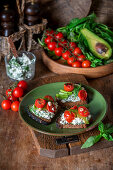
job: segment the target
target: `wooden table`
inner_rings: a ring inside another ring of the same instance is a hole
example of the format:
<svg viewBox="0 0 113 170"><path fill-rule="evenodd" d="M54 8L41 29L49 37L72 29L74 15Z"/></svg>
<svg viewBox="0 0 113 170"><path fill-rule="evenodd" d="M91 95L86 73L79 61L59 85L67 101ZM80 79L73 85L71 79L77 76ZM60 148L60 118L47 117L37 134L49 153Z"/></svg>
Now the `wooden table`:
<svg viewBox="0 0 113 170"><path fill-rule="evenodd" d="M3 170L30 170L34 169L45 170L54 170L58 169L75 170L75 169L80 170L86 170L84 169L91 170L98 170L96 169L102 170L100 169L112 170L113 168L113 146L108 148L98 150L71 156L53 159L40 156L33 140L30 132L27 126L20 119L19 114L15 112L9 111L3 111L0 106L0 169ZM100 78L98 79L88 80L89 84L103 94L106 99L108 103L108 111L107 113L109 118L113 123L113 114L111 114L113 107L113 74L106 77ZM38 55L37 53L36 73L35 79L42 78L50 76L55 76L55 74L50 72L43 64L41 58L40 53L40 49ZM0 66L0 93L4 92L4 91L8 86L11 82L11 81L6 75L4 64L2 63ZM2 101L2 97L0 95L0 102ZM38 52L37 51L33 51L36 53Z"/></svg>

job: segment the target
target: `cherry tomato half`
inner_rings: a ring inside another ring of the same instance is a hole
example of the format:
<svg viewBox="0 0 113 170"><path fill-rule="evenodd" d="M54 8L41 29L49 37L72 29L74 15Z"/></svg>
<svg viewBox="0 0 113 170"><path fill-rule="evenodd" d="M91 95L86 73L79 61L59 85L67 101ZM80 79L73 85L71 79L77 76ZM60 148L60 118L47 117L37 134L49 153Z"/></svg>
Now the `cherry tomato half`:
<svg viewBox="0 0 113 170"><path fill-rule="evenodd" d="M44 98L45 100L54 102L54 100L52 96L48 95L47 94Z"/></svg>
<svg viewBox="0 0 113 170"><path fill-rule="evenodd" d="M87 58L83 55L81 55L77 57L78 61L82 62Z"/></svg>
<svg viewBox="0 0 113 170"><path fill-rule="evenodd" d="M19 110L19 106L20 102L18 101L14 101L11 105L11 109L16 112Z"/></svg>
<svg viewBox="0 0 113 170"><path fill-rule="evenodd" d="M73 91L74 87L75 86L71 83L65 83L64 86L64 90L69 92L72 91Z"/></svg>
<svg viewBox="0 0 113 170"><path fill-rule="evenodd" d="M24 80L23 80L19 81L19 83L17 85L17 86L23 88L21 89L26 90L28 86L27 82Z"/></svg>
<svg viewBox="0 0 113 170"><path fill-rule="evenodd" d="M59 48L55 48L55 55L58 56L62 56L62 54L63 48L61 47L57 47Z"/></svg>
<svg viewBox="0 0 113 170"><path fill-rule="evenodd" d="M39 98L35 100L35 106L38 108L43 108L46 103L47 102L43 99Z"/></svg>
<svg viewBox="0 0 113 170"><path fill-rule="evenodd" d="M86 90L80 90L78 93L78 97L83 101L85 101L87 98L87 94Z"/></svg>
<svg viewBox="0 0 113 170"><path fill-rule="evenodd" d="M53 114L56 110L56 109L55 105L51 102L49 101L47 104L47 109L49 112L53 112Z"/></svg>
<svg viewBox="0 0 113 170"><path fill-rule="evenodd" d="M11 107L11 101L9 100L3 100L1 104L1 107L5 110L9 110Z"/></svg>
<svg viewBox="0 0 113 170"><path fill-rule="evenodd" d="M74 63L76 59L73 57L72 57L68 59L67 60L68 65L72 66L72 63Z"/></svg>
<svg viewBox="0 0 113 170"><path fill-rule="evenodd" d="M74 121L75 115L73 112L69 111L66 110L64 113L64 117L67 122L70 123L72 122L73 119Z"/></svg>
<svg viewBox="0 0 113 170"><path fill-rule="evenodd" d="M88 60L86 60L82 62L82 67L85 68L89 68L91 66L91 62Z"/></svg>
<svg viewBox="0 0 113 170"><path fill-rule="evenodd" d="M82 53L81 49L78 47L76 47L73 52L74 55L77 56L81 55Z"/></svg>
<svg viewBox="0 0 113 170"><path fill-rule="evenodd" d="M80 106L78 109L78 114L79 112L80 116L87 117L90 113L88 109L84 106Z"/></svg>
<svg viewBox="0 0 113 170"><path fill-rule="evenodd" d="M52 42L48 43L48 48L50 51L54 51L56 47L57 43L55 42Z"/></svg>
<svg viewBox="0 0 113 170"><path fill-rule="evenodd" d="M18 98L23 96L23 89L20 87L16 87L13 91L13 95Z"/></svg>
<svg viewBox="0 0 113 170"><path fill-rule="evenodd" d="M6 96L9 97L12 93L13 90L11 89L7 89L6 92Z"/></svg>
<svg viewBox="0 0 113 170"><path fill-rule="evenodd" d="M62 39L64 37L62 33L60 32L58 32L55 37L57 38L55 39Z"/></svg>
<svg viewBox="0 0 113 170"><path fill-rule="evenodd" d="M62 56L64 60L68 60L71 55L71 54L68 50L66 51L63 53L62 52Z"/></svg>
<svg viewBox="0 0 113 170"><path fill-rule="evenodd" d="M78 68L82 67L82 63L79 61L74 61L76 62L72 63L72 67Z"/></svg>
<svg viewBox="0 0 113 170"><path fill-rule="evenodd" d="M69 109L74 109L72 110L77 109L78 109L78 107L76 105L71 108Z"/></svg>

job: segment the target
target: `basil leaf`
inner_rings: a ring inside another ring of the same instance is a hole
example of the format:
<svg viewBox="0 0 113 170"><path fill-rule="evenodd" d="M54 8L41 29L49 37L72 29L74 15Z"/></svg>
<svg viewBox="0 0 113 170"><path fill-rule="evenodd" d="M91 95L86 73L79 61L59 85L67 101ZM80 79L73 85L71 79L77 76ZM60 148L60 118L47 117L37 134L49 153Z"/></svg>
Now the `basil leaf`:
<svg viewBox="0 0 113 170"><path fill-rule="evenodd" d="M104 125L101 121L98 126L99 131L102 133L104 132Z"/></svg>
<svg viewBox="0 0 113 170"><path fill-rule="evenodd" d="M110 134L104 133L102 135L105 139L109 141L113 141L113 138Z"/></svg>
<svg viewBox="0 0 113 170"><path fill-rule="evenodd" d="M93 136L89 137L86 141L82 146L81 149L87 148L92 146L99 141L102 136L103 135L96 135L98 136Z"/></svg>
<svg viewBox="0 0 113 170"><path fill-rule="evenodd" d="M113 133L113 126L105 130L106 133Z"/></svg>

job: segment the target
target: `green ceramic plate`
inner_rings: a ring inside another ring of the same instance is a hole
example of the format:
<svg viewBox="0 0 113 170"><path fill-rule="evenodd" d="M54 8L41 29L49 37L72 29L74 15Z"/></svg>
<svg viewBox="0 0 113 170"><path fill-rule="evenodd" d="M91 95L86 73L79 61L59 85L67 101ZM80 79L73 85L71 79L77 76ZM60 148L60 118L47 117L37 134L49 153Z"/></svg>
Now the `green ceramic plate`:
<svg viewBox="0 0 113 170"><path fill-rule="evenodd" d="M46 84L36 88L31 91L26 95L25 96L22 101L19 108L19 112L21 117L26 124L26 125L30 126L35 130L42 133L50 135L59 136L65 136L79 134L92 129L105 117L107 106L106 102L103 96L96 90L88 86L84 85L83 85L87 91L88 92L89 100L89 109L93 119L92 123L86 128L84 129L57 129L55 121L53 122L49 125L43 125L37 122L28 116L28 114L26 111L27 106L33 104L38 97L43 97L48 94L51 95L54 99L56 92L57 94L60 89L63 89L63 86L65 82L58 82L56 83Z"/></svg>

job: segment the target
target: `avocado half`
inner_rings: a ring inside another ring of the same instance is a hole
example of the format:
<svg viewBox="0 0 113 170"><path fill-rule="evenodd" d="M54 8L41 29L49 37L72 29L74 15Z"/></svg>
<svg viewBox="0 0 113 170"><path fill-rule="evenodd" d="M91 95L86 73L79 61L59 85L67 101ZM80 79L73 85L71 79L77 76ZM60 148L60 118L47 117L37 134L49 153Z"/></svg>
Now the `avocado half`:
<svg viewBox="0 0 113 170"><path fill-rule="evenodd" d="M103 59L107 60L108 59L110 58L112 54L112 50L110 45L104 40L92 32L90 31L86 28L85 28L81 30L81 33L85 38L87 40L90 51L97 57Z"/></svg>

